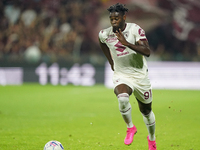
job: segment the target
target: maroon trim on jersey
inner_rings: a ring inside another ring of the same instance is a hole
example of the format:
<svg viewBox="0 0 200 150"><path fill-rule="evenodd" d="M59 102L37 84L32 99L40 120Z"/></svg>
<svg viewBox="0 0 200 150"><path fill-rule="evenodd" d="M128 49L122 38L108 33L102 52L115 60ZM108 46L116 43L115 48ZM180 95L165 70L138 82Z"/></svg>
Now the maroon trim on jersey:
<svg viewBox="0 0 200 150"><path fill-rule="evenodd" d="M143 39L139 39L142 41L147 41L147 39L145 38Z"/></svg>
<svg viewBox="0 0 200 150"><path fill-rule="evenodd" d="M122 32L126 29L127 23L125 23L125 27L122 31Z"/></svg>

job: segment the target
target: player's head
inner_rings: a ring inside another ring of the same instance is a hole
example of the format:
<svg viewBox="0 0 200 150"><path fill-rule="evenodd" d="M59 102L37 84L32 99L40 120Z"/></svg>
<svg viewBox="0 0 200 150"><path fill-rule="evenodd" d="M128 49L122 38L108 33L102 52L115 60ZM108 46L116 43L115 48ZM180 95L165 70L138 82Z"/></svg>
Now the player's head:
<svg viewBox="0 0 200 150"><path fill-rule="evenodd" d="M111 6L107 9L110 13L110 21L113 28L113 32L117 32L115 31L120 29L119 28L123 29L125 25L126 16L126 12L128 12L128 9L123 6L125 5L118 3L116 4Z"/></svg>
<svg viewBox="0 0 200 150"><path fill-rule="evenodd" d="M122 16L125 15L126 12L128 12L128 10L129 9L125 8L125 5L118 3L116 4L111 6L107 9L110 13L115 12L117 12L121 14Z"/></svg>

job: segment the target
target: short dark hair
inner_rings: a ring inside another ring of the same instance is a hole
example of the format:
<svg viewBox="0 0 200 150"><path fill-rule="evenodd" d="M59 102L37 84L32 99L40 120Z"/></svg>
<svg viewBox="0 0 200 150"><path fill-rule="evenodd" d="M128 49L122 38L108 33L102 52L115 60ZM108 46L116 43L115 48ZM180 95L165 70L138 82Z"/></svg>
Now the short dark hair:
<svg viewBox="0 0 200 150"><path fill-rule="evenodd" d="M117 4L110 6L107 10L110 12L118 12L123 14L121 15L124 15L126 11L127 13L128 11L128 9L124 7L125 5L118 3Z"/></svg>

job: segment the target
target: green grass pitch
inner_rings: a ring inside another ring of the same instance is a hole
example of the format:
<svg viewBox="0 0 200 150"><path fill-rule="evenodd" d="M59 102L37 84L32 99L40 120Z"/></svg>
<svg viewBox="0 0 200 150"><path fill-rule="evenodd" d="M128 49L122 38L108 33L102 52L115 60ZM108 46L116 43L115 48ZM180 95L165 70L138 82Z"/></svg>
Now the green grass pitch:
<svg viewBox="0 0 200 150"><path fill-rule="evenodd" d="M132 105L132 114L133 122L138 129L138 133L135 135L134 142L129 146L124 145L123 141L126 133L126 126L118 109L118 103L112 89L107 89L102 85L98 85L91 87L82 87L69 85L67 86L57 86L49 85L43 86L36 84L25 84L21 86L0 86L0 149L5 150L42 150L46 142L53 140L57 140L61 142L66 150L147 150L147 130L140 113L135 99L133 95L129 98ZM200 149L200 119L199 115L200 97L200 91L196 90L153 90L153 109L156 116L156 138L158 150L196 150Z"/></svg>

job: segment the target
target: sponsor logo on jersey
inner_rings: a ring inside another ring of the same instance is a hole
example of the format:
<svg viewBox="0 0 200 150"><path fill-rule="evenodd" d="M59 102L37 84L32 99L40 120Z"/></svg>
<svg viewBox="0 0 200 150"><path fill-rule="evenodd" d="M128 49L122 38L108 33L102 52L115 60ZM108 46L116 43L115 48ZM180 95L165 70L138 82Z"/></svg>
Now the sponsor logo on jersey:
<svg viewBox="0 0 200 150"><path fill-rule="evenodd" d="M118 43L114 45L116 47L116 51L118 51L117 57L118 56L122 56L128 54L129 54L129 52L124 50L127 48L123 45L122 44L119 40ZM119 52L120 52L120 53L119 54Z"/></svg>
<svg viewBox="0 0 200 150"><path fill-rule="evenodd" d="M145 31L144 30L140 28L138 31L139 35L141 36L145 36Z"/></svg>
<svg viewBox="0 0 200 150"><path fill-rule="evenodd" d="M122 52L127 48L123 45L122 44L119 40L118 43L114 45L116 47L116 51Z"/></svg>
<svg viewBox="0 0 200 150"><path fill-rule="evenodd" d="M117 56L122 56L128 54L129 54L128 50L127 52L122 52L124 53L117 54Z"/></svg>
<svg viewBox="0 0 200 150"><path fill-rule="evenodd" d="M112 34L108 35L108 38L112 38L115 37L115 34Z"/></svg>
<svg viewBox="0 0 200 150"><path fill-rule="evenodd" d="M107 43L111 43L117 40L117 37L113 37L111 38L107 38L106 41Z"/></svg>

